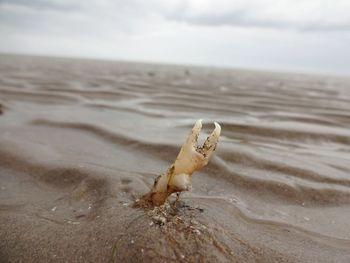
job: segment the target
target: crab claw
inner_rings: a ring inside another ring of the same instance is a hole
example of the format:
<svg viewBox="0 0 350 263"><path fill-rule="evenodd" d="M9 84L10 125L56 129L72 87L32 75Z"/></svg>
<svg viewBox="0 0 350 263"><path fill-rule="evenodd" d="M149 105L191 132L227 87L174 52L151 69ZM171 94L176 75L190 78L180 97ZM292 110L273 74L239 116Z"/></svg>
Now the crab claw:
<svg viewBox="0 0 350 263"><path fill-rule="evenodd" d="M202 120L198 120L195 124L180 151L175 161L169 168L166 174L158 177L155 182L150 195L153 205L157 206L163 204L169 195L175 192L189 191L192 188L191 177L193 173L208 164L209 159L215 150L220 136L221 128L218 123L214 122L215 128L211 134L201 147L197 146L199 134L202 127Z"/></svg>
<svg viewBox="0 0 350 263"><path fill-rule="evenodd" d="M216 148L220 134L221 128L219 124L215 122L215 128L214 130L201 147L197 145L198 141L199 134L201 130L202 126L202 120L198 120L195 124L192 130L187 139L182 147L178 156L174 163L174 174L179 174L184 173L190 175L195 171L198 170L207 164L212 154Z"/></svg>
<svg viewBox="0 0 350 263"><path fill-rule="evenodd" d="M208 136L202 147L197 149L197 151L201 153L207 161L208 162L213 152L215 151L221 131L221 126L216 122L214 122L215 128L209 137Z"/></svg>

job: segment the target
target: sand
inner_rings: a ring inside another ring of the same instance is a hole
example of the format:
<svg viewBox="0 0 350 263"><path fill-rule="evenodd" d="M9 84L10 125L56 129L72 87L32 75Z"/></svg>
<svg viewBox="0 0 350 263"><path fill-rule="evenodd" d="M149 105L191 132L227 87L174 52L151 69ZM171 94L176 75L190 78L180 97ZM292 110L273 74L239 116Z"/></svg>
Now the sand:
<svg viewBox="0 0 350 263"><path fill-rule="evenodd" d="M20 56L0 55L0 262L350 262L350 78L208 68ZM134 201L150 189L155 177L164 172L175 157L195 121L201 117L204 121L202 141L213 128L212 121L218 121L222 127L222 136L211 163L193 176L193 191L182 195L179 203L154 210L133 207Z"/></svg>

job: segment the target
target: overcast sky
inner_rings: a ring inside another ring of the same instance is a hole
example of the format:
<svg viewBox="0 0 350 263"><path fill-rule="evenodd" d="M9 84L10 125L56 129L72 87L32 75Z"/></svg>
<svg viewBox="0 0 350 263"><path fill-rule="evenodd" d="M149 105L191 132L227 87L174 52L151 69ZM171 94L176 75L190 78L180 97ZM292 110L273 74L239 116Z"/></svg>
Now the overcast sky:
<svg viewBox="0 0 350 263"><path fill-rule="evenodd" d="M319 72L323 73L350 74L350 0L344 0L176 0L12 0L0 0L0 52L23 53L125 60L238 67L245 68Z"/></svg>

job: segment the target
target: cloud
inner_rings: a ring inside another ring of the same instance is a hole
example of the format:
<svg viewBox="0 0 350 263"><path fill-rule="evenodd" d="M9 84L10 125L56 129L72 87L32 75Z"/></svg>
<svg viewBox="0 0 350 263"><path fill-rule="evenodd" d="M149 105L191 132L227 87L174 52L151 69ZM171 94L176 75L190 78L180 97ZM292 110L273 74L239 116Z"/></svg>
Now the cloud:
<svg viewBox="0 0 350 263"><path fill-rule="evenodd" d="M59 21L55 21L55 17L62 15L62 22L66 19L70 22L83 21L77 23L83 23L87 20L93 20L95 24L106 26L111 25L117 30L130 32L137 31L148 30L144 25L154 27L148 20L153 20L154 23L167 22L185 23L197 26L207 26L216 27L221 26L255 28L273 28L283 30L320 31L350 31L350 17L348 13L350 9L350 1L344 0L305 0L301 1L285 0L237 0L233 1L223 0L150 0L146 1L138 0L101 0L97 1L89 0L82 1L52 0L0 0L0 21L4 26L15 27L20 25L24 27L28 24L37 28L46 27L44 23L52 24L53 29L59 27ZM92 26L93 30L99 26ZM54 18L47 17L52 15Z"/></svg>
<svg viewBox="0 0 350 263"><path fill-rule="evenodd" d="M330 72L343 72L350 73L350 54L347 49L350 44L350 30L348 13L350 2L341 0L336 1L326 0L305 0L301 1L283 0L276 1L268 0L217 0L213 1L199 0L127 0L87 0L83 1L73 0L0 0L0 52L14 52L53 55L72 56L179 63L258 68L301 70L305 69Z"/></svg>
<svg viewBox="0 0 350 263"><path fill-rule="evenodd" d="M19 32L30 32L34 34L39 34L41 33L51 35L59 34L76 35L88 35L100 37L103 35L107 37L113 34L133 34L137 32L148 32L157 27L158 27L156 19L163 17L162 11L167 10L166 6L157 0L142 1L134 0L101 0L97 1L91 0L80 1L54 0L35 0L31 1L21 0L0 0L0 27L8 32L14 33Z"/></svg>
<svg viewBox="0 0 350 263"><path fill-rule="evenodd" d="M61 0L63 1L49 0L29 0L31 1L23 0L0 0L0 5L10 5L20 7L32 8L42 10L48 9L46 10L54 10L71 11L72 9L76 9L77 5L69 1Z"/></svg>
<svg viewBox="0 0 350 263"><path fill-rule="evenodd" d="M274 1L270 0L236 1L228 1L218 0L216 1L187 1L183 3L182 8L178 10L180 12L173 12L168 18L170 19L183 21L190 24L209 26L225 26L267 28L288 29L316 31L350 30L350 18L348 10L350 10L350 2L342 0L335 1L329 0L306 0L300 1L286 0Z"/></svg>

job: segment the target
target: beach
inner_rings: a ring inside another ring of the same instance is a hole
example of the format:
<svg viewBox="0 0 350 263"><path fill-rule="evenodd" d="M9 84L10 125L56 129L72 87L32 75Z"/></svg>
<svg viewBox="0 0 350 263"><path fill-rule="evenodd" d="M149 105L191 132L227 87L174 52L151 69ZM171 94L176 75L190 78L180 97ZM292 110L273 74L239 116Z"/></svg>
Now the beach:
<svg viewBox="0 0 350 263"><path fill-rule="evenodd" d="M0 262L350 262L350 78L296 73L280 73L209 67L183 66L79 59L8 55L0 55ZM162 222L155 222L148 210L133 207L134 202L150 190L156 177L164 172L175 159L185 139L197 119L203 119L202 142L213 129L214 120L222 126L222 133L215 153L207 166L193 175L193 190L182 194L178 208Z"/></svg>

